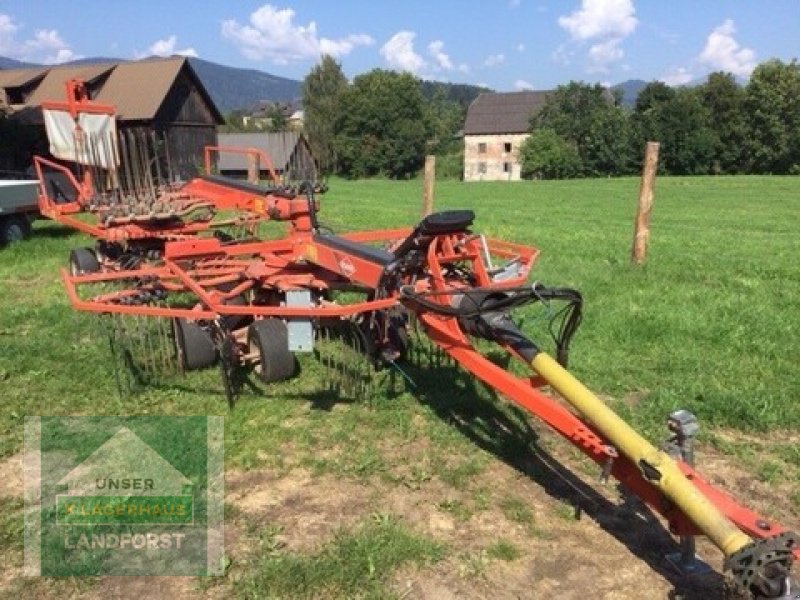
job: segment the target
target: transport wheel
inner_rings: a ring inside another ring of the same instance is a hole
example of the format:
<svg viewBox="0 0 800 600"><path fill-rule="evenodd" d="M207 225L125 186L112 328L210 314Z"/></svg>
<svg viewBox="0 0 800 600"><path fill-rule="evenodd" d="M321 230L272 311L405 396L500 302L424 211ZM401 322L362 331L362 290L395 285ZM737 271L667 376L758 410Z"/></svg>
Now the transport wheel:
<svg viewBox="0 0 800 600"><path fill-rule="evenodd" d="M21 241L27 237L30 231L30 227L26 219L22 219L15 217L11 217L0 221L0 244L9 244Z"/></svg>
<svg viewBox="0 0 800 600"><path fill-rule="evenodd" d="M100 265L96 256L93 250L89 248L78 248L71 251L69 259L69 266L70 274L74 276L84 274L96 273L100 271Z"/></svg>
<svg viewBox="0 0 800 600"><path fill-rule="evenodd" d="M255 371L263 381L268 383L288 379L295 373L295 358L288 348L288 330L285 323L281 319L269 318L253 322L248 329L248 339L249 353L258 352L258 362L255 367Z"/></svg>
<svg viewBox="0 0 800 600"><path fill-rule="evenodd" d="M178 363L182 369L187 371L203 369L214 365L217 359L217 351L210 333L194 322L181 318L173 318L172 325Z"/></svg>

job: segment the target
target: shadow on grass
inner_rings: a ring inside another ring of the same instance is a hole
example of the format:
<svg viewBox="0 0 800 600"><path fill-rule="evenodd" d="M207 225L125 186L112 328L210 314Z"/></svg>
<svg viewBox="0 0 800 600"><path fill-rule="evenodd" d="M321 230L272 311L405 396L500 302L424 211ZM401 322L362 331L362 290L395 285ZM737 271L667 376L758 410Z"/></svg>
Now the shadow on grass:
<svg viewBox="0 0 800 600"><path fill-rule="evenodd" d="M456 366L443 364L433 369L408 365L405 369L418 385L417 397L441 418L482 449L492 454L532 480L553 498L575 508L576 514L585 513L605 531L613 536L674 586L669 598L698 600L713 597L722 597L725 585L723 576L715 572L703 576L687 577L679 575L666 561L665 555L678 551L677 543L649 508L619 487L622 501L619 505L610 501L576 475L538 444L538 434L531 428L528 414L517 407L501 401L495 392ZM565 567L570 564L569 557L564 558Z"/></svg>
<svg viewBox="0 0 800 600"><path fill-rule="evenodd" d="M41 238L54 239L64 239L76 236L78 232L74 229L65 226L57 225L53 223L48 223L47 226L35 226L32 232L31 239Z"/></svg>

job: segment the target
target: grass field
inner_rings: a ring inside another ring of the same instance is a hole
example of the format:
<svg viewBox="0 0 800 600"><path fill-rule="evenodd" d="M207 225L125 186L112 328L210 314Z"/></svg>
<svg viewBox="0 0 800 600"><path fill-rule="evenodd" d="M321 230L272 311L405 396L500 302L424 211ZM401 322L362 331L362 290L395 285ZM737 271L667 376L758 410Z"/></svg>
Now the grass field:
<svg viewBox="0 0 800 600"><path fill-rule="evenodd" d="M572 344L571 369L582 381L605 397L653 441L664 439L664 417L675 408L689 408L701 418L704 442L741 462L764 482L799 481L800 445L791 432L800 429L800 274L797 227L800 222L800 177L734 177L726 178L661 178L657 182L648 260L643 267L628 264L638 179L510 183L437 182L436 209L471 208L477 213L475 229L498 238L535 245L543 252L532 277L548 284L579 288L585 297L584 322ZM41 221L32 240L0 251L0 458L20 453L24 415L109 414L221 414L226 420L226 469L235 477L265 469L278 479L302 469L313 477L342 479L364 487L365 500L358 518L343 516L309 545L283 548L274 521L260 521L243 534L256 545L255 556L234 557L231 576L222 584L192 588L204 595L219 587L241 597L344 596L379 597L396 593L391 573L431 567L441 561L456 561L465 577L482 576L493 562L515 561L524 549L517 540L498 539L468 555L386 511L374 485L415 489L445 489L435 508L460 526L493 509L532 539L548 535L525 502L482 481L497 460L512 461L529 443L495 429L494 439L468 424L487 414L525 429L521 419L448 369L436 374L412 371L421 391L380 394L366 403L336 403L320 394L320 367L303 356L300 376L289 382L243 396L233 411L227 411L215 369L150 388L128 398L118 394L105 340L92 317L72 313L57 278L71 248L87 244L89 240ZM421 182L334 181L323 201L322 221L337 231L413 225L419 216ZM14 564L21 562L21 499L0 494L0 550ZM18 578L8 588L43 595L86 584L33 582ZM800 509L800 487L791 485L795 515ZM229 518L248 520L232 502Z"/></svg>

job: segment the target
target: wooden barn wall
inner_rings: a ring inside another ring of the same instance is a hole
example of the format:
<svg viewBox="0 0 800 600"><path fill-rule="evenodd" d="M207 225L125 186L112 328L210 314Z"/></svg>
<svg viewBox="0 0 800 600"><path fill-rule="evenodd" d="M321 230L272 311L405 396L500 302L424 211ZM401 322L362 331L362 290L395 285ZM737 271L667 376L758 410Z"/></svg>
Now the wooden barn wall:
<svg viewBox="0 0 800 600"><path fill-rule="evenodd" d="M120 132L135 132L138 141L145 137L151 145L151 134L155 131L159 146L159 168L162 176L166 177L168 170L171 169L173 178L188 180L200 174L203 170L205 145L216 145L216 128L207 126L179 126L155 127L151 124L143 122L120 124ZM167 139L167 146L163 147L163 138ZM153 163L153 175L156 175Z"/></svg>
<svg viewBox="0 0 800 600"><path fill-rule="evenodd" d="M190 124L216 126L213 112L194 82L184 69L175 80L155 118L156 122L160 124Z"/></svg>
<svg viewBox="0 0 800 600"><path fill-rule="evenodd" d="M173 169L177 169L182 179L187 180L202 172L204 161L204 148L208 145L217 145L217 135L215 126L202 127L173 125L166 128L167 137L169 141L169 148Z"/></svg>

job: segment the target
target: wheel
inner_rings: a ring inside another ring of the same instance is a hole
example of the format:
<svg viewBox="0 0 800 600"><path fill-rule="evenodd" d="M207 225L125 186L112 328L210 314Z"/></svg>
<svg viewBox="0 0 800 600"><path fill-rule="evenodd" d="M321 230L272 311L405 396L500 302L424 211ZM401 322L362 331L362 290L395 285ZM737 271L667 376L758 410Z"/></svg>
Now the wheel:
<svg viewBox="0 0 800 600"><path fill-rule="evenodd" d="M30 234L30 226L26 218L22 217L10 217L0 221L0 244L8 244L24 240Z"/></svg>
<svg viewBox="0 0 800 600"><path fill-rule="evenodd" d="M217 359L217 351L210 333L196 323L183 318L174 318L172 322L173 333L175 341L177 359L181 368L186 371L203 369L213 366Z"/></svg>
<svg viewBox="0 0 800 600"><path fill-rule="evenodd" d="M286 324L281 319L269 318L253 322L248 329L248 339L249 353L258 353L258 361L255 370L262 380L267 383L289 379L295 373L295 358L288 348L288 330Z"/></svg>
<svg viewBox="0 0 800 600"><path fill-rule="evenodd" d="M95 273L100 271L100 264L94 252L91 248L78 248L71 251L69 261L69 266L70 274L74 276L85 274Z"/></svg>

